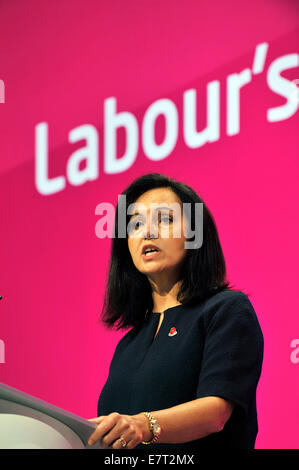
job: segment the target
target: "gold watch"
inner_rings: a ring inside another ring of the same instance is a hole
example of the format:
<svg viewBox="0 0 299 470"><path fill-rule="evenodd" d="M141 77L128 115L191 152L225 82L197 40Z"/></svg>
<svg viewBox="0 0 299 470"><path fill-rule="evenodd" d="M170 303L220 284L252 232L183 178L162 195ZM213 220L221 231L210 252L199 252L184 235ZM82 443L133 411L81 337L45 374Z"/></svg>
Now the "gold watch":
<svg viewBox="0 0 299 470"><path fill-rule="evenodd" d="M151 433L152 431L153 437L150 441L142 441L142 444L151 444L156 442L159 438L162 431L161 427L155 418L148 412L141 413L148 417L150 429Z"/></svg>

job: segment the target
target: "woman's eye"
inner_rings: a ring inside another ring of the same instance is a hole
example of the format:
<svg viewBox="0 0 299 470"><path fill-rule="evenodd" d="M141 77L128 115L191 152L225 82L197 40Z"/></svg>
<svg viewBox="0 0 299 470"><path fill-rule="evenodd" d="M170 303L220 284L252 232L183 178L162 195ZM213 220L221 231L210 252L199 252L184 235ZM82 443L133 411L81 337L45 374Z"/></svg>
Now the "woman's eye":
<svg viewBox="0 0 299 470"><path fill-rule="evenodd" d="M138 230L143 223L141 220L134 220L129 223L129 232L131 232L135 230Z"/></svg>
<svg viewBox="0 0 299 470"><path fill-rule="evenodd" d="M161 221L167 223L172 222L173 220L171 216L166 215L161 217Z"/></svg>
<svg viewBox="0 0 299 470"><path fill-rule="evenodd" d="M128 233L132 233L132 232L140 230L141 227L144 226L145 221L140 219L138 220L134 219L130 221L128 225ZM173 217L168 214L161 214L159 217L159 223L165 224L169 224L173 222Z"/></svg>

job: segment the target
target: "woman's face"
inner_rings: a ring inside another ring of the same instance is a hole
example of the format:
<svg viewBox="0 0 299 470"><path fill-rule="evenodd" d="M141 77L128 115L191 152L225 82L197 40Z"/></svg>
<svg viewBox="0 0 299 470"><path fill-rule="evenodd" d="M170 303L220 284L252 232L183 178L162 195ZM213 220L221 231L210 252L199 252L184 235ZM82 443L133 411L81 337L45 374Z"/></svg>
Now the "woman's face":
<svg viewBox="0 0 299 470"><path fill-rule="evenodd" d="M184 235L183 226L184 218L183 213L182 204L178 196L170 188L157 188L144 192L135 202L133 206L133 214L130 219L131 231L129 229L128 242L128 247L135 267L141 272L156 283L175 282L180 279L180 269L187 252L184 246L186 239ZM154 244L158 251L147 255L143 253L144 247L149 244Z"/></svg>

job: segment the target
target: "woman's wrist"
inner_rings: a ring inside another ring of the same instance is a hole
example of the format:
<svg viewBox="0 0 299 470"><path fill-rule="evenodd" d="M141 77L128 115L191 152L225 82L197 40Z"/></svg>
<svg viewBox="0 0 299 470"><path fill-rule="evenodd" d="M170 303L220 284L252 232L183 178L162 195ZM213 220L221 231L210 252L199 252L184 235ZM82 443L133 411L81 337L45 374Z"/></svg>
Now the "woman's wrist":
<svg viewBox="0 0 299 470"><path fill-rule="evenodd" d="M142 441L149 441L153 438L153 434L150 429L149 422L148 418L144 415L144 414L140 413L136 415L134 415L134 417L139 424L142 432Z"/></svg>

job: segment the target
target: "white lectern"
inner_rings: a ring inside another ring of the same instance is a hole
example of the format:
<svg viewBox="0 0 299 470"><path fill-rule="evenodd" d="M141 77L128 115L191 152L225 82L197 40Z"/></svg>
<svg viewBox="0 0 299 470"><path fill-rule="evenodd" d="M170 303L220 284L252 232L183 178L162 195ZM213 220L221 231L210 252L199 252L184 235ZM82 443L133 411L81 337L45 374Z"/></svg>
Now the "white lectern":
<svg viewBox="0 0 299 470"><path fill-rule="evenodd" d="M89 437L95 429L96 424L23 392L0 382L0 449L68 449L101 448L97 442L94 446L89 446L87 443Z"/></svg>

